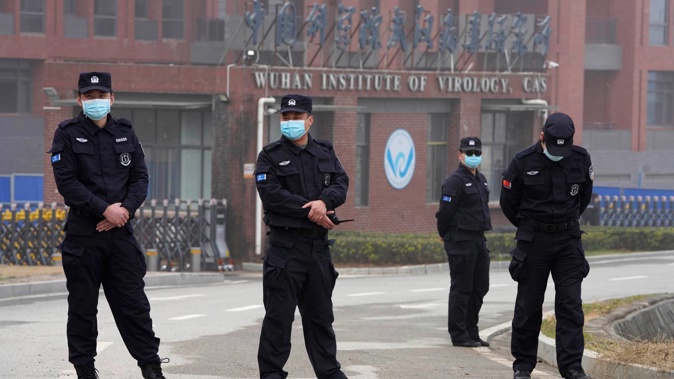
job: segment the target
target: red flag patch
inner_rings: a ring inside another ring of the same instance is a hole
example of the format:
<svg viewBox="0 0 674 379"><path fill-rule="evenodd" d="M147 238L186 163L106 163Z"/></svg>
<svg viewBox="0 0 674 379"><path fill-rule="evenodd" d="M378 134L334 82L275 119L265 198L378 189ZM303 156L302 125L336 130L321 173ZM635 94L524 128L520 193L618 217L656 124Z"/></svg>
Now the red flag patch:
<svg viewBox="0 0 674 379"><path fill-rule="evenodd" d="M503 179L502 183L503 187L507 189L511 189L511 184L512 186L511 182L506 179Z"/></svg>

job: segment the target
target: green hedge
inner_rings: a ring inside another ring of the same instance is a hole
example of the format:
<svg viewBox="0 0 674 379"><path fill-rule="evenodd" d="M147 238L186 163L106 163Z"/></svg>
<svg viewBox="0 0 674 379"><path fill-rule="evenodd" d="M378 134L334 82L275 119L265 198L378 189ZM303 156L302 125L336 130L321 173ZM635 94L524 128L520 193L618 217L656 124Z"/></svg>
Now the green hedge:
<svg viewBox="0 0 674 379"><path fill-rule="evenodd" d="M435 234L392 234L337 231L331 233L331 238L336 238L336 243L332 249L334 262L338 264L391 265L426 264L447 262L443 244ZM674 249L674 228L628 228L606 227L583 227L586 233L583 237L585 251L590 254L596 251L653 251ZM501 233L491 232L487 234L488 245L493 259L508 259L510 251L515 247L514 232Z"/></svg>

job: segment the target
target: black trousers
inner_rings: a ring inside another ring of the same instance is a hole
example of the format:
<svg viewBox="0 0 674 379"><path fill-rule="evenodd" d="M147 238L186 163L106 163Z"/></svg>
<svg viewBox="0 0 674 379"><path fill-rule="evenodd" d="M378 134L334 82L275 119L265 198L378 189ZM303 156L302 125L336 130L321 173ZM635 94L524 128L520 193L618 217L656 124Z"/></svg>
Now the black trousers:
<svg viewBox="0 0 674 379"><path fill-rule="evenodd" d="M467 340L479 340L479 331L478 327L479 313L483 303L483 299L489 289L489 275L490 257L483 234L458 231L452 234L451 241L445 242L445 249L447 254L451 281L448 304L448 331L453 342L459 342Z"/></svg>
<svg viewBox="0 0 674 379"><path fill-rule="evenodd" d="M320 379L341 379L346 378L336 357L336 339L332 324L334 320L332 298L332 294L338 274L334 269L326 237L310 238L292 235L286 232L271 230L263 266L263 299L266 312L262 325L258 355L260 378L269 379L279 379L286 378L288 374L283 368L289 356L291 348L291 334L295 311L298 306L301 315L306 349L316 377Z"/></svg>
<svg viewBox="0 0 674 379"><path fill-rule="evenodd" d="M512 369L532 371L537 363L538 338L542 322L542 307L549 275L551 274L555 287L556 349L558 367L562 375L570 369L582 369L581 363L584 346L583 330L584 322L581 294L581 286L583 279L589 272L589 265L584 255L580 236L582 232L576 227L568 231L552 233L519 227L517 234L517 246L513 253L513 259L510 265L510 273L514 280L518 281L518 289L512 326L511 352L515 359Z"/></svg>
<svg viewBox="0 0 674 379"><path fill-rule="evenodd" d="M97 323L97 308L101 283L118 329L125 344L132 357L137 360L139 365L143 365L158 361L159 338L155 337L150 316L150 305L144 290L144 276L146 272L145 258L139 247L135 238L126 228L116 228L106 232L97 232L92 236L67 235L60 247L63 253L63 263L68 292L68 311L67 334L69 353L69 360L75 367L93 363L96 355Z"/></svg>

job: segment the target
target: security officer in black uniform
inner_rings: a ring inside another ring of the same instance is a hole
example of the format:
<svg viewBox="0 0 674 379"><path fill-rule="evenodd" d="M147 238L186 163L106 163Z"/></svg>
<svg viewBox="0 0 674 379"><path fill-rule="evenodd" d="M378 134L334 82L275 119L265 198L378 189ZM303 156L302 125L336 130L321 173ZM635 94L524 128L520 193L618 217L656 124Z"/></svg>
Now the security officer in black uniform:
<svg viewBox="0 0 674 379"><path fill-rule="evenodd" d="M590 201L592 193L594 176L590 156L584 148L573 145L574 124L571 118L563 113L554 113L547 118L537 143L517 153L504 173L500 201L503 212L510 222L518 228L516 233L517 247L512 252L512 260L509 268L512 278L519 283L512 328L511 352L515 359L513 366L515 379L528 379L537 362L538 337L542 321L542 308L548 278L551 272L556 292L555 301L557 362L560 372L565 379L581 379L588 378L581 365L584 348L583 330L584 320L581 296L581 283L589 272L589 266L584 254L578 220Z"/></svg>
<svg viewBox="0 0 674 379"><path fill-rule="evenodd" d="M67 334L70 362L74 365L79 378L97 378L94 362L97 351L97 307L101 283L122 338L133 358L137 360L144 378L163 378L160 359L157 354L160 341L153 332L149 301L144 292L145 258L134 236L130 220L146 198L148 187L148 174L142 149L129 120L112 118L109 112L115 98L111 88L111 75L106 72L86 72L79 75L77 103L84 109L77 117L60 123L55 132L51 151L51 162L57 187L70 209L65 227L66 237L59 247L63 254L63 266L67 281L68 297L68 311Z"/></svg>
<svg viewBox="0 0 674 379"><path fill-rule="evenodd" d="M460 162L459 166L443 183L439 209L436 215L438 232L443 241L448 258L451 282L448 305L448 330L454 346L467 347L489 346L488 342L482 340L479 335L478 325L479 313L483 303L483 299L489 288L489 274L490 258L485 239L484 232L492 229L488 204L489 198L488 184L483 174L477 169L482 159L481 140L476 137L461 138L457 157Z"/></svg>
<svg viewBox="0 0 674 379"><path fill-rule="evenodd" d="M322 379L339 379L346 378L336 357L336 340L332 325L334 319L331 297L338 274L334 269L329 249L328 230L334 228L334 210L345 202L348 186L348 178L329 141L314 140L308 132L314 121L311 98L291 93L281 99L281 138L265 147L259 154L255 174L257 188L264 207L264 221L269 226L268 241L263 267L263 299L266 312L262 325L258 355L260 379L284 379L289 375L283 368L290 354L292 325L296 307L299 307L307 352L317 378Z"/></svg>

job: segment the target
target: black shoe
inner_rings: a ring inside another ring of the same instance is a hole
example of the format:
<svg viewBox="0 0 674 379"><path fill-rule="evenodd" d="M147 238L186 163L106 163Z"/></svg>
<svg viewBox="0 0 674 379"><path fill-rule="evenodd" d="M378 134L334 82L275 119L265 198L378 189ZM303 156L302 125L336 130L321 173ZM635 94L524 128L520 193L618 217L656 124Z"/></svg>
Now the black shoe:
<svg viewBox="0 0 674 379"><path fill-rule="evenodd" d="M170 362L170 358L163 358L158 361L145 365L139 365L144 379L166 379L162 372L161 365L162 363L166 363Z"/></svg>
<svg viewBox="0 0 674 379"><path fill-rule="evenodd" d="M517 370L514 372L513 379L531 379L531 376L529 371L521 370Z"/></svg>
<svg viewBox="0 0 674 379"><path fill-rule="evenodd" d="M592 379L592 377L588 375L581 369L580 370L570 369L564 374L564 378L567 379Z"/></svg>
<svg viewBox="0 0 674 379"><path fill-rule="evenodd" d="M480 342L479 342L472 340L465 340L461 341L454 341L452 342L453 346L462 347L479 347L481 346Z"/></svg>
<svg viewBox="0 0 674 379"><path fill-rule="evenodd" d="M93 363L92 363L82 366L75 366L75 369L77 374L77 378L80 379L98 379L97 371L95 368Z"/></svg>
<svg viewBox="0 0 674 379"><path fill-rule="evenodd" d="M489 347L490 345L490 343L479 338L478 338L474 340L479 343L481 347Z"/></svg>

